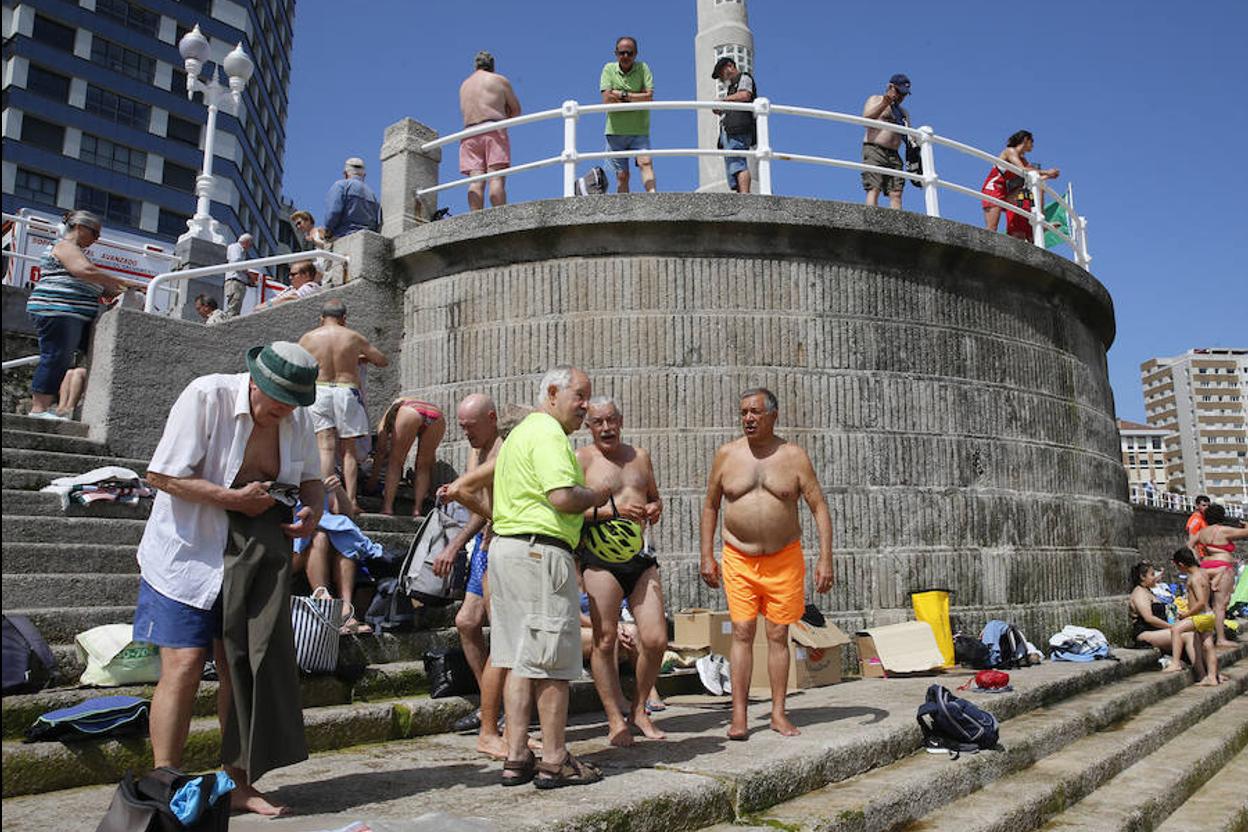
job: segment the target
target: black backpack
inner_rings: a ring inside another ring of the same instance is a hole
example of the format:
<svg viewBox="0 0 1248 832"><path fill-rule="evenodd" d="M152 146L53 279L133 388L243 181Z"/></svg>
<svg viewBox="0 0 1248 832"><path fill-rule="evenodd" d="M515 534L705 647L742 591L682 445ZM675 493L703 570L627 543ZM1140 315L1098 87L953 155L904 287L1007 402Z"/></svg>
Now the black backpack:
<svg viewBox="0 0 1248 832"><path fill-rule="evenodd" d="M999 640L1000 660L998 667L1002 669L1010 669L1029 666L1031 662L1029 656L1025 637L1021 630L1014 624L1009 624L1002 633Z"/></svg>
<svg viewBox="0 0 1248 832"><path fill-rule="evenodd" d="M954 635L954 645L955 659L959 665L977 670L987 669L992 667L989 648L978 638L960 633Z"/></svg>
<svg viewBox="0 0 1248 832"><path fill-rule="evenodd" d="M453 696L465 696L479 693L479 688L474 675L461 648L437 648L427 651L423 658L427 677L429 681L430 699Z"/></svg>
<svg viewBox="0 0 1248 832"><path fill-rule="evenodd" d="M181 787L199 778L165 766L136 779L129 771L124 776L105 815L96 832L226 832L229 826L230 814L230 795L222 795L211 807L206 806L197 820L189 825L183 825L170 808L170 799Z"/></svg>
<svg viewBox="0 0 1248 832"><path fill-rule="evenodd" d="M56 666L56 661L47 644L33 623L26 616L5 614L2 623L2 691L4 695L35 692L47 685Z"/></svg>
<svg viewBox="0 0 1248 832"><path fill-rule="evenodd" d="M996 748L999 740L999 723L993 715L958 697L939 684L931 684L927 690L925 703L918 708L916 719L923 733L925 746L953 751L954 760L962 753Z"/></svg>
<svg viewBox="0 0 1248 832"><path fill-rule="evenodd" d="M407 596L398 591L400 580L397 576L379 580L375 587L375 592L364 618L365 622L371 626L374 634L380 634L384 632L402 632L416 629L417 614Z"/></svg>

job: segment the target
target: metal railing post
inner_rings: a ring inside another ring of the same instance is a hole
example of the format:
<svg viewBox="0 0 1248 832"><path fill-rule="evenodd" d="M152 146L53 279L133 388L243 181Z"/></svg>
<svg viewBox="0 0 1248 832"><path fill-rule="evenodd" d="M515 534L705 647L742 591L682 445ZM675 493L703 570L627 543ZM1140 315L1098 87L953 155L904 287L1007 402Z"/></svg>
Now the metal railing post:
<svg viewBox="0 0 1248 832"><path fill-rule="evenodd" d="M1033 242L1037 247L1044 248L1045 244L1044 234L1045 230L1042 223L1043 217L1043 190L1039 173L1034 170L1027 170L1027 180L1032 199L1031 220L1033 235Z"/></svg>
<svg viewBox="0 0 1248 832"><path fill-rule="evenodd" d="M919 141L919 146L923 175L923 189L927 216L940 217L939 201L937 186L938 176L936 172L934 161L934 147L930 137L935 133L932 127L926 125L919 127L922 137Z"/></svg>
<svg viewBox="0 0 1248 832"><path fill-rule="evenodd" d="M576 128L579 117L579 104L574 100L566 100L562 105L562 117L564 121L564 146L561 156L563 167L563 196L568 197L573 196L575 191L577 153L576 146Z"/></svg>
<svg viewBox="0 0 1248 832"><path fill-rule="evenodd" d="M1086 217L1080 215L1075 220L1079 227L1079 238L1080 256L1082 260L1081 264L1083 268L1087 269L1092 259L1088 252L1087 241L1087 221Z"/></svg>
<svg viewBox="0 0 1248 832"><path fill-rule="evenodd" d="M765 97L755 98L754 105L756 120L756 153L758 161L758 193L764 195L772 195L772 179L771 172L772 150L769 126L770 100Z"/></svg>

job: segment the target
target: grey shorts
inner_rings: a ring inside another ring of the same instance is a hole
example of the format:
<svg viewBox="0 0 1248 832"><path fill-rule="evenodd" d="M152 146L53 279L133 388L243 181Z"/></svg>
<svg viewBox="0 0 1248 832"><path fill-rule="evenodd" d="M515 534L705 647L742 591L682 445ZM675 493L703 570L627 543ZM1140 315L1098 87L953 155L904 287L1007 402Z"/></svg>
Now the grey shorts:
<svg viewBox="0 0 1248 832"><path fill-rule="evenodd" d="M580 637L579 594L574 558L569 550L512 537L495 537L490 548L491 605L490 610L491 637L490 654L493 666L508 668L523 678L569 680L580 678L583 669Z"/></svg>
<svg viewBox="0 0 1248 832"><path fill-rule="evenodd" d="M900 171L902 167L902 161L898 151L871 143L863 143L863 163L881 167L895 169ZM861 175L863 186L865 191L878 190L886 194L902 191L907 180L903 177L895 177L873 172L863 171Z"/></svg>

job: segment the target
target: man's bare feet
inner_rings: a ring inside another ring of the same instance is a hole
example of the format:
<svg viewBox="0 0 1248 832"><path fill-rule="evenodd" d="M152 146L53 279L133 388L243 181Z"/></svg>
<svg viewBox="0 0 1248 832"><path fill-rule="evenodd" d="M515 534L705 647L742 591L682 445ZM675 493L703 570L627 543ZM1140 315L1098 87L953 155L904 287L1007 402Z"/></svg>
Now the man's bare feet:
<svg viewBox="0 0 1248 832"><path fill-rule="evenodd" d="M1215 647L1220 648L1232 648L1237 646L1237 643L1229 640L1219 640L1215 642Z"/></svg>
<svg viewBox="0 0 1248 832"><path fill-rule="evenodd" d="M1187 668L1180 662L1171 662L1169 665L1162 669L1161 673L1174 673L1187 671Z"/></svg>
<svg viewBox="0 0 1248 832"><path fill-rule="evenodd" d="M253 786L238 784L231 793L231 809L235 811L252 813L267 817L277 817L287 815L291 813L290 807L273 803L268 797Z"/></svg>
<svg viewBox="0 0 1248 832"><path fill-rule="evenodd" d="M629 722L623 721L617 724L609 721L608 728L608 740L610 745L617 747L629 747L633 745L633 739Z"/></svg>
<svg viewBox="0 0 1248 832"><path fill-rule="evenodd" d="M497 735L479 735L476 746L476 750L480 753L496 760L507 760L507 747L502 737Z"/></svg>
<svg viewBox="0 0 1248 832"><path fill-rule="evenodd" d="M654 724L650 717L644 709L633 713L631 720L646 738L656 740L664 740L668 736Z"/></svg>
<svg viewBox="0 0 1248 832"><path fill-rule="evenodd" d="M1220 679L1209 676L1207 676L1196 683L1197 686L1218 686Z"/></svg>
<svg viewBox="0 0 1248 832"><path fill-rule="evenodd" d="M532 736L530 736L527 741L527 747L536 754L540 756L543 749L542 742L538 739Z"/></svg>
<svg viewBox="0 0 1248 832"><path fill-rule="evenodd" d="M738 741L743 741L748 740L749 732L748 726L744 717L739 721L734 717L726 734L729 740Z"/></svg>
<svg viewBox="0 0 1248 832"><path fill-rule="evenodd" d="M773 713L770 722L770 729L784 736L790 737L800 735L800 731L789 719L786 714L782 713L778 715Z"/></svg>

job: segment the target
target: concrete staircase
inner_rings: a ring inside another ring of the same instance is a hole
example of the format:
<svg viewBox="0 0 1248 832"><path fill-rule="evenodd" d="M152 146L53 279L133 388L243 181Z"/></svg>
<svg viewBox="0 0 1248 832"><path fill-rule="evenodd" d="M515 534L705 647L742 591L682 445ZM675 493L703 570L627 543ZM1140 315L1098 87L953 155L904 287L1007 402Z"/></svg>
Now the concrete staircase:
<svg viewBox="0 0 1248 832"><path fill-rule="evenodd" d="M645 830L880 832L903 830L1248 830L1248 666L1248 643L1222 653L1227 685L1197 688L1187 674L1159 674L1154 651L1117 650L1120 661L1081 665L1047 664L1014 672L1012 694L965 694L1001 718L1003 750L951 759L921 751L913 713L932 680L953 688L970 675L958 670L941 678L862 680L796 694L790 708L804 735L785 740L765 730L766 702L750 708L756 730L748 743L724 742L724 700L677 695L657 721L670 738L625 750L607 747L591 683L574 683L572 750L604 767L608 778L599 786L548 793L497 786L497 766L473 753L472 738L448 733L451 723L475 707L467 698L428 699L421 654L434 645L452 643L455 634L444 626L411 633L343 640L344 659L369 665L360 678L304 677L303 700L311 760L267 776L261 785L302 809L300 818L275 822L237 816L234 829L332 830L360 818L382 821L394 829ZM96 624L130 621L137 580L134 553L146 509L114 506L61 510L56 497L35 492L53 476L120 462L143 471L143 460L120 461L86 438L86 426L3 416L3 607L35 619L58 655L58 683L72 683L81 671L72 647L73 634ZM151 765L144 740L22 745L16 739L38 714L103 692L59 687L3 700L4 830L94 830L123 771ZM205 682L198 698L185 763L189 770L216 766L215 683ZM362 525L382 541L401 545L412 531L411 519L365 516ZM690 693L697 681L687 673L665 679L663 694ZM150 687L107 691L149 696Z"/></svg>

